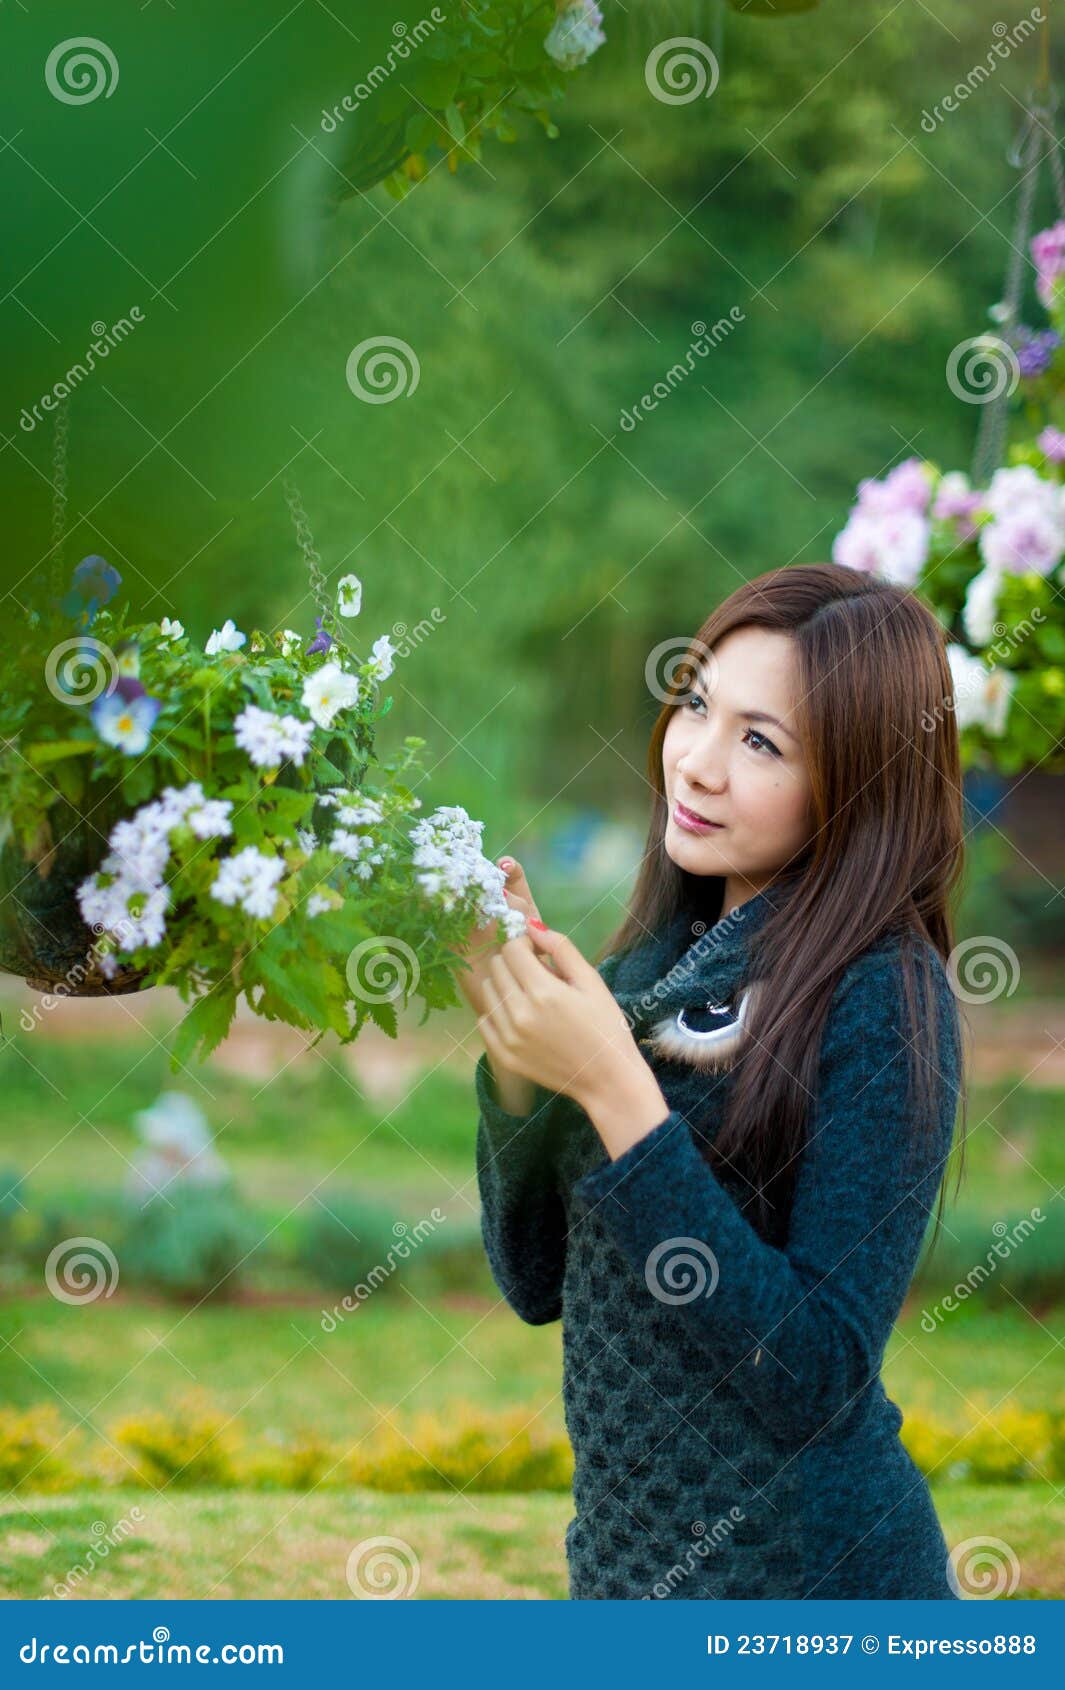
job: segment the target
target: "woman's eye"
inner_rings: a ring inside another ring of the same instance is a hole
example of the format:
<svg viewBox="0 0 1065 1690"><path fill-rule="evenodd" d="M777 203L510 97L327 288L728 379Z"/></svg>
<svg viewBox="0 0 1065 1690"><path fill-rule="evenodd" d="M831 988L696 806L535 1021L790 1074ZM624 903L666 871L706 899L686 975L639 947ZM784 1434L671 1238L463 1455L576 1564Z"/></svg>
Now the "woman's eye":
<svg viewBox="0 0 1065 1690"><path fill-rule="evenodd" d="M756 730L752 729L748 729L746 734L761 742L761 744L752 748L759 751L764 747L772 754L777 756L781 755L778 747L763 734Z"/></svg>
<svg viewBox="0 0 1065 1690"><path fill-rule="evenodd" d="M704 707L704 701L698 693L692 693L686 701L686 706L689 708L696 706Z"/></svg>

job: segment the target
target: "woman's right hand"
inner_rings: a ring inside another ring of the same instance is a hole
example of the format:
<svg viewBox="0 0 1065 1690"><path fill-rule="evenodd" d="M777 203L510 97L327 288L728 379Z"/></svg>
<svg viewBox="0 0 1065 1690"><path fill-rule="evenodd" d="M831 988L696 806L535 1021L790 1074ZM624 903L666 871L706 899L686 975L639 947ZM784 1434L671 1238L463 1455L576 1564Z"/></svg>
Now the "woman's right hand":
<svg viewBox="0 0 1065 1690"><path fill-rule="evenodd" d="M485 926L472 930L464 953L471 968L458 972L458 984L464 995L478 1016L485 1011L482 988L492 958L499 954L498 923L494 918ZM498 866L503 869L507 876L504 892L508 906L521 911L527 918L542 919L520 863L509 857L503 857L498 860Z"/></svg>
<svg viewBox="0 0 1065 1690"><path fill-rule="evenodd" d="M494 919L471 933L465 953L471 967L458 973L458 985L477 1015L482 1015L486 1008L481 989L492 959L499 954L501 948L497 936L498 922ZM517 1117L529 1116L535 1101L535 1088L526 1078L489 1063L493 1074L497 1102L504 1111ZM509 907L521 910L527 919L542 919L520 863L510 857L501 857L497 864L507 875L504 894Z"/></svg>

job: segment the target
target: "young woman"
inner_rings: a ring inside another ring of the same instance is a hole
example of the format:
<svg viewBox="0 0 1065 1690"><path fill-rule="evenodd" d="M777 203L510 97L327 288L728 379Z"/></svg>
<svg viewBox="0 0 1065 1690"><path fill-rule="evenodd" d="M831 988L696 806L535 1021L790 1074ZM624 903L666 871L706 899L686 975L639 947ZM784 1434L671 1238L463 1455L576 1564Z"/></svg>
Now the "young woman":
<svg viewBox="0 0 1065 1690"><path fill-rule="evenodd" d="M565 1539L572 1598L957 1598L958 1589L928 1487L898 1437L903 1416L882 1385L880 1365L942 1186L964 1084L960 1019L946 964L953 946L950 902L963 868L963 817L958 741L943 633L913 594L836 565L776 569L737 589L700 628L650 735L651 826L626 917L596 969L565 936L544 927L517 864L510 901L534 919L527 935L498 947L487 928L472 937L464 986L487 1048L477 1064L477 1164L486 1251L501 1293L525 1322L563 1321L565 1413L575 1456L575 1510Z"/></svg>

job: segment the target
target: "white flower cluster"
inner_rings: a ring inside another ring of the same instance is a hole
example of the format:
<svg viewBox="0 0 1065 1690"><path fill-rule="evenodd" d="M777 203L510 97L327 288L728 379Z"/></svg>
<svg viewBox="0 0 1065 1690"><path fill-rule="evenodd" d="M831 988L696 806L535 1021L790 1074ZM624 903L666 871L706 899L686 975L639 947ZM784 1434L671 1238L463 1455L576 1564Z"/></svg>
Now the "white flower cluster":
<svg viewBox="0 0 1065 1690"><path fill-rule="evenodd" d="M201 785L194 781L179 790L168 786L160 797L140 807L131 817L116 822L108 837L110 849L97 872L83 880L77 893L81 915L87 924L107 934L125 951L158 945L164 935L169 893L162 881L170 858L170 835L179 825L188 825L199 839L227 836L231 831L229 816L232 806L229 800L206 799ZM114 958L103 956L100 963L105 975L114 976Z"/></svg>
<svg viewBox="0 0 1065 1690"><path fill-rule="evenodd" d="M341 786L322 796L319 801L328 808L335 808L337 825L328 840L329 848L353 864L355 874L361 879L370 879L374 869L385 860L386 850L369 834L354 832L354 828L379 826L385 818L380 801Z"/></svg>
<svg viewBox="0 0 1065 1690"><path fill-rule="evenodd" d="M413 858L419 883L430 896L440 899L445 911L474 894L480 927L496 917L503 921L508 938L518 937L525 933L526 923L523 912L508 907L503 896L504 872L484 856L482 850L483 822L472 820L461 806L445 806L437 809L411 829L410 836L415 848Z"/></svg>
<svg viewBox="0 0 1065 1690"><path fill-rule="evenodd" d="M237 745L246 752L255 767L276 767L287 758L298 766L302 765L314 731L313 724L290 714L279 716L250 703L235 719L234 732Z"/></svg>
<svg viewBox="0 0 1065 1690"><path fill-rule="evenodd" d="M544 44L546 52L563 68L569 70L582 66L607 39L602 28L603 18L601 10L594 0L573 0L560 10Z"/></svg>
<svg viewBox="0 0 1065 1690"><path fill-rule="evenodd" d="M211 890L211 897L228 906L239 905L247 914L262 919L271 919L276 907L278 883L287 871L284 858L268 855L251 845L223 859Z"/></svg>

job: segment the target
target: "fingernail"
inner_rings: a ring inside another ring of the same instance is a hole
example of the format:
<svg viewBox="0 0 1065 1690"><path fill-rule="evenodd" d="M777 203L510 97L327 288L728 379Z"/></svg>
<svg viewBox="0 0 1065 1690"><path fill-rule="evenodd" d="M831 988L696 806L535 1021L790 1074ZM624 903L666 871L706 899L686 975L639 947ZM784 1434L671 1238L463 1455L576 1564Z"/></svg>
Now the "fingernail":
<svg viewBox="0 0 1065 1690"><path fill-rule="evenodd" d="M499 866L506 871L509 871L514 865L513 860L507 857L499 859Z"/></svg>
<svg viewBox="0 0 1065 1690"><path fill-rule="evenodd" d="M546 924L540 919L533 917L529 917L528 920L529 924L538 929L546 932Z"/></svg>

